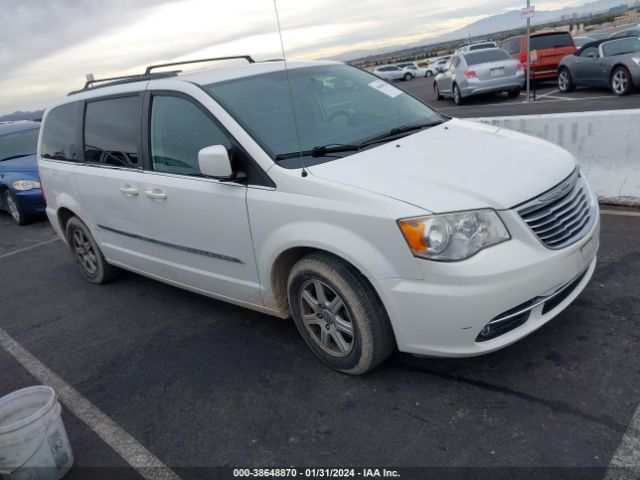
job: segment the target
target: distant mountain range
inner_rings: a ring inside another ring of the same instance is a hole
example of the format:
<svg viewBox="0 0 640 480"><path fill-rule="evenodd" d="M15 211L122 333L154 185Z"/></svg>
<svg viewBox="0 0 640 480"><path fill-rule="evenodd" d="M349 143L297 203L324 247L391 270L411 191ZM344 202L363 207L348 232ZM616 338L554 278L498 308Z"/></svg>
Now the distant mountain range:
<svg viewBox="0 0 640 480"><path fill-rule="evenodd" d="M41 119L44 112L44 110L33 111L27 112L19 111L9 114L0 117L0 122L6 121L27 120L32 120Z"/></svg>
<svg viewBox="0 0 640 480"><path fill-rule="evenodd" d="M512 30L524 27L525 23L521 16L519 8L503 14L493 15L472 23L462 28L440 36L406 45L399 45L377 49L351 51L332 57L333 60L346 61L373 55L378 55L393 52L398 50L431 45L449 41L458 40ZM575 7L569 7L555 10L537 11L532 20L532 26L561 20L564 15L571 15L575 13L579 16L596 13L603 13L614 7L618 7L622 4L633 4L634 0L599 0Z"/></svg>

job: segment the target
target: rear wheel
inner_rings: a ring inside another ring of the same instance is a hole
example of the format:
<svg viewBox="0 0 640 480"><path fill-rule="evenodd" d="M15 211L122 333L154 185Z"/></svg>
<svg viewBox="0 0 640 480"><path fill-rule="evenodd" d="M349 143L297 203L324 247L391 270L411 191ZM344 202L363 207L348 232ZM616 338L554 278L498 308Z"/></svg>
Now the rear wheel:
<svg viewBox="0 0 640 480"><path fill-rule="evenodd" d="M624 96L630 94L633 87L631 77L629 71L624 67L618 67L613 71L610 82L611 89L614 94L618 96Z"/></svg>
<svg viewBox="0 0 640 480"><path fill-rule="evenodd" d="M4 194L4 202L7 210L10 214L17 225L24 225L28 223L28 217L25 213L22 207L13 194L7 189Z"/></svg>
<svg viewBox="0 0 640 480"><path fill-rule="evenodd" d="M116 275L116 268L107 263L103 255L88 228L77 217L73 217L68 221L66 230L68 243L78 269L84 278L90 282L96 284L102 284L111 280Z"/></svg>
<svg viewBox="0 0 640 480"><path fill-rule="evenodd" d="M464 102L459 88L457 84L454 84L453 89L453 97L455 104L459 106L463 104Z"/></svg>
<svg viewBox="0 0 640 480"><path fill-rule="evenodd" d="M564 68L559 71L558 76L558 88L562 93L566 93L575 90L576 86L574 82L568 69Z"/></svg>
<svg viewBox="0 0 640 480"><path fill-rule="evenodd" d="M434 82L434 93L437 101L440 101L444 99L443 95L440 92L437 82Z"/></svg>
<svg viewBox="0 0 640 480"><path fill-rule="evenodd" d="M520 96L521 92L521 88L516 88L509 90L507 93L510 99L518 98Z"/></svg>
<svg viewBox="0 0 640 480"><path fill-rule="evenodd" d="M357 375L369 371L389 356L396 345L389 320L383 305L368 281L356 270L348 264L329 254L319 253L302 258L291 270L288 281L288 298L293 318L297 328L305 342L315 355L331 368L345 373Z"/></svg>

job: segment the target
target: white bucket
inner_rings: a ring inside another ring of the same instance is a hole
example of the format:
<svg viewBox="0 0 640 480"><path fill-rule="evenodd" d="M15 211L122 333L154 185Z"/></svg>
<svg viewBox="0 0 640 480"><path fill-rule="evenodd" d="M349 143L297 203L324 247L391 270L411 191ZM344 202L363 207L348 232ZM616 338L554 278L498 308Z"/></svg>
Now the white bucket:
<svg viewBox="0 0 640 480"><path fill-rule="evenodd" d="M53 389L46 386L35 386L22 389L0 398L0 474L6 480L59 480L66 474L73 464L73 456L65 429L60 416L61 408Z"/></svg>

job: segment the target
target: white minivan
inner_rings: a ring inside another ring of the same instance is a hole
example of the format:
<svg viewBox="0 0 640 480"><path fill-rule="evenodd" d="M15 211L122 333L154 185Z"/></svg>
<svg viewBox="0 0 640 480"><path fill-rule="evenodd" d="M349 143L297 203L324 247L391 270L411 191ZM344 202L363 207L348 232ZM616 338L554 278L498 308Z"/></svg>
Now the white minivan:
<svg viewBox="0 0 640 480"><path fill-rule="evenodd" d="M416 98L362 70L334 62L252 62L185 74L174 71L156 73L153 66L143 75L87 85L46 110L39 141L38 161L50 222L68 244L81 275L94 284L108 281L119 267L208 296L284 318L291 317L309 348L330 367L353 375L367 372L396 349L418 355L456 357L479 355L502 348L535 331L566 308L582 292L593 274L599 240L598 203L575 159L569 153L549 143L500 128L444 117Z"/></svg>

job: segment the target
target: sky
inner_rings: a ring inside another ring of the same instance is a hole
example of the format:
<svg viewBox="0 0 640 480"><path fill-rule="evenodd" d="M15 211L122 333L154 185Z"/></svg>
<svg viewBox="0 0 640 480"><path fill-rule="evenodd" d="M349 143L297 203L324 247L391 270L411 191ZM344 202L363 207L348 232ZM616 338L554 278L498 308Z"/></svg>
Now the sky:
<svg viewBox="0 0 640 480"><path fill-rule="evenodd" d="M139 72L148 64L213 56L249 54L258 60L284 57L288 60L326 58L350 51L392 46L428 40L488 16L520 8L525 0L289 0L44 0L0 0L0 115L19 110L25 111L45 108L48 103L83 85L85 74L92 73L98 78ZM560 8L582 4L584 0L540 0L535 4L539 10Z"/></svg>

